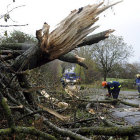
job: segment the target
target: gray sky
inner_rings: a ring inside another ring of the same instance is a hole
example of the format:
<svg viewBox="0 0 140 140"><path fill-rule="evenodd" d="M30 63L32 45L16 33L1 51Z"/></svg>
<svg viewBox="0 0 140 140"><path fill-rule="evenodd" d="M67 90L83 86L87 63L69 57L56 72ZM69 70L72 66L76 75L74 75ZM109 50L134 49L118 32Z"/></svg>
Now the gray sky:
<svg viewBox="0 0 140 140"><path fill-rule="evenodd" d="M73 10L89 4L93 4L96 1L100 1L98 0L18 0L14 3L12 3L12 0L0 0L0 7L1 11L0 14L2 14L6 12L7 8L6 8L8 4L12 4L8 6L9 10L13 7L26 4L26 6L19 8L18 8L11 12L11 16L12 20L17 21L14 23L9 20L6 24L29 24L29 26L25 27L15 28L23 31L27 33L35 35L35 31L38 29L42 28L43 23L46 22L51 26L51 30L53 30L59 22L63 19ZM140 42L140 36L139 38L140 30L140 0L124 0L123 2L113 7L113 10L109 9L101 15L99 21L95 24L100 26L95 32L95 33L103 31L109 29L115 29L114 35L123 36L124 40L128 45L132 45L132 46L134 50L134 57L133 57L128 61L131 62L140 61L140 46L139 48ZM5 24L1 19L0 21L0 25ZM1 32L4 30L8 28L3 28L2 27Z"/></svg>

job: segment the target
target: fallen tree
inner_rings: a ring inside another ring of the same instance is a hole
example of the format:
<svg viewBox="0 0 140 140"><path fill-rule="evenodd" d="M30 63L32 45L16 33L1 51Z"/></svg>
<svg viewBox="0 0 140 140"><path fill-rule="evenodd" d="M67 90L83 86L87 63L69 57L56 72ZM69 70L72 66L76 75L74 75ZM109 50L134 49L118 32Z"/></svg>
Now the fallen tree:
<svg viewBox="0 0 140 140"><path fill-rule="evenodd" d="M7 129L0 129L0 135L11 134L24 133L42 137L50 139L56 139L55 137L46 133L30 127L23 127L16 125L16 124L13 118L14 113L10 110L9 104L16 106L22 106L23 111L19 111L21 116L27 113L33 114L30 116L38 117L42 116L43 120L42 122L48 127L49 131L59 134L61 136L69 137L75 139L83 140L87 140L89 139L72 131L68 129L58 127L52 123L46 118L44 114L40 114L40 112L34 113L35 111L40 110L41 107L44 108L36 105L40 103L38 100L34 100L34 93L31 89L32 89L32 85L28 81L25 70L31 70L38 67L57 59L67 62L76 63L86 68L88 67L83 63L84 59L70 52L76 48L96 43L104 39L109 37L109 34L115 30L107 30L103 32L89 36L87 36L100 26L93 26L99 19L97 16L104 11L110 7L114 6L119 2L104 6L103 7L103 2L98 4L90 5L74 10L61 22L59 24L55 30L53 30L50 34L49 30L50 26L45 22L42 29L36 31L36 37L38 40L38 44L19 44L21 43L13 44L0 44L0 73L0 103L6 117L8 125ZM125 135L125 132L121 134L118 127L116 132L114 127L112 129L115 135ZM103 132L98 133L100 128L96 128L96 134L100 134L107 135L110 130ZM132 127L128 130L139 132L139 128ZM51 114L56 114L53 116L58 116L57 112L51 111L47 108L47 110Z"/></svg>
<svg viewBox="0 0 140 140"><path fill-rule="evenodd" d="M21 71L28 69L32 69L42 65L52 60L48 60L49 58L46 61L46 59L48 56L48 54L44 53L36 43L36 45L32 44L16 43L9 43L7 44L3 43L5 44L0 44L1 52L0 51L1 56L1 60L9 60L17 58L16 62L11 66L11 69L13 69L13 71L18 71L18 69L23 62L26 61L27 61L24 67L19 71L23 70ZM115 30L106 30L106 31L96 34L88 36L84 39L83 38L83 42L78 45L74 47L81 47L85 45L90 45L96 43L97 43L102 40L110 36L108 35L114 31ZM59 59L66 62L76 63L87 68L82 61L78 56L73 54L74 53L68 53L64 55L62 55L59 57L57 58ZM9 55L11 56L7 58L5 55ZM3 49L5 50L2 50ZM5 58L2 58L3 57Z"/></svg>

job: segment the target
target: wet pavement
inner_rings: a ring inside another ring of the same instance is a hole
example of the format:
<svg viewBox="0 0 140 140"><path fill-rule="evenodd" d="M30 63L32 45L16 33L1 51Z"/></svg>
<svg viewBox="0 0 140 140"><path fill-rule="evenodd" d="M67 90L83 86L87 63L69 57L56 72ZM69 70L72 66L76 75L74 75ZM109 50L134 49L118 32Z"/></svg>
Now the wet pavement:
<svg viewBox="0 0 140 140"><path fill-rule="evenodd" d="M112 113L114 116L123 118L124 120L128 122L128 124L136 125L140 125L140 108L136 108L125 105L120 104L117 108L111 110L114 112ZM140 106L140 98L138 98L138 94L137 91L121 91L120 94L119 99L123 100L127 102L135 104L139 104Z"/></svg>
<svg viewBox="0 0 140 140"><path fill-rule="evenodd" d="M135 91L121 91L119 97L119 99L130 103L137 104L139 105L139 108L137 108L125 105L120 103L119 105L115 105L115 108L111 108L109 112L111 113L111 115L114 119L123 121L124 124L128 125L132 125L139 126L140 124L140 98L138 98L138 93L135 89ZM86 97L92 100L105 100L106 96L104 95L107 94L107 90L105 89L99 89L89 88L84 90L83 91L84 95L86 95ZM136 136L132 136L130 139L136 140L140 140L140 136L138 135L134 135Z"/></svg>
<svg viewBox="0 0 140 140"><path fill-rule="evenodd" d="M126 121L129 124L136 125L140 125L140 108L137 108L121 104L116 106L115 107L115 108L110 110L111 113L112 111L112 115L117 118L123 118L125 122ZM135 104L139 104L140 106L140 98L138 98L138 92L136 91L121 91L119 96L119 100L120 99L127 102ZM88 90L90 99L93 100L103 100L105 99L105 95L107 92L107 90L103 89L95 89L91 88L89 89Z"/></svg>

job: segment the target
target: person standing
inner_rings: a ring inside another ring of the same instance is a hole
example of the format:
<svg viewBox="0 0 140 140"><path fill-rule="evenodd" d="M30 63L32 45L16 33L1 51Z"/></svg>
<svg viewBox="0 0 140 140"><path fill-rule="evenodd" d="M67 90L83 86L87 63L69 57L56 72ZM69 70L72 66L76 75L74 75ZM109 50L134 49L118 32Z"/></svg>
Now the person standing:
<svg viewBox="0 0 140 140"><path fill-rule="evenodd" d="M119 82L115 81L111 81L109 82L103 81L102 84L103 87L108 89L108 92L107 96L110 97L111 97L112 94L113 99L118 99L119 94L121 86L121 84Z"/></svg>
<svg viewBox="0 0 140 140"><path fill-rule="evenodd" d="M138 74L136 75L137 79L136 77L136 84L138 89L139 99L140 97L140 74Z"/></svg>

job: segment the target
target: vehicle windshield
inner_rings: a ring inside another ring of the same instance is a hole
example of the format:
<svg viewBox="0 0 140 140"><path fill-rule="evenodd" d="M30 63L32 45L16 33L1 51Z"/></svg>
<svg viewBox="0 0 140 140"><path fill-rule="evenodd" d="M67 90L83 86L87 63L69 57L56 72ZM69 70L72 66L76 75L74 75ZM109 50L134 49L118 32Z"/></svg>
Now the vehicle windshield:
<svg viewBox="0 0 140 140"><path fill-rule="evenodd" d="M68 75L71 77L76 77L75 73L72 73Z"/></svg>
<svg viewBox="0 0 140 140"><path fill-rule="evenodd" d="M70 78L68 77L74 77L75 79L76 75L75 73L66 73L64 77Z"/></svg>

